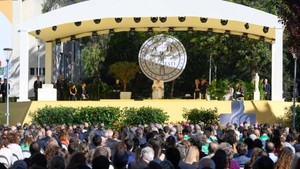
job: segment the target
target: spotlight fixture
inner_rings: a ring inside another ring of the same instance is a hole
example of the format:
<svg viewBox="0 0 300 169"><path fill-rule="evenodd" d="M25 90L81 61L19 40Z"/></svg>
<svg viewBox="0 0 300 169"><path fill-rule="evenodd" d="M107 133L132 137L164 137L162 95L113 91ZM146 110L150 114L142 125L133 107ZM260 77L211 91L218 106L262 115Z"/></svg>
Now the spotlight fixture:
<svg viewBox="0 0 300 169"><path fill-rule="evenodd" d="M136 34L135 33L135 28L130 28L129 34L132 35Z"/></svg>
<svg viewBox="0 0 300 169"><path fill-rule="evenodd" d="M178 19L180 22L184 22L186 19L186 17L184 16L179 16Z"/></svg>
<svg viewBox="0 0 300 169"><path fill-rule="evenodd" d="M81 21L77 21L79 22L74 22L74 23L77 27L80 26L81 26Z"/></svg>
<svg viewBox="0 0 300 169"><path fill-rule="evenodd" d="M200 18L201 23L206 23L208 19L209 18L205 18L201 17Z"/></svg>
<svg viewBox="0 0 300 169"><path fill-rule="evenodd" d="M167 21L167 17L159 17L159 20L163 23Z"/></svg>
<svg viewBox="0 0 300 169"><path fill-rule="evenodd" d="M173 27L169 27L168 32L171 34L173 34L175 31Z"/></svg>
<svg viewBox="0 0 300 169"><path fill-rule="evenodd" d="M153 23L156 23L158 19L158 17L152 17L150 18Z"/></svg>
<svg viewBox="0 0 300 169"><path fill-rule="evenodd" d="M149 36L150 35L153 33L153 28L151 27L149 27L147 33L148 31Z"/></svg>
<svg viewBox="0 0 300 169"><path fill-rule="evenodd" d="M245 23L244 27L246 28L244 29L249 29L249 23Z"/></svg>
<svg viewBox="0 0 300 169"><path fill-rule="evenodd" d="M114 35L115 32L114 29L109 29L109 33L110 35Z"/></svg>
<svg viewBox="0 0 300 169"><path fill-rule="evenodd" d="M189 32L187 33L193 33L193 27L188 27L187 31Z"/></svg>
<svg viewBox="0 0 300 169"><path fill-rule="evenodd" d="M92 34L93 39L94 38L98 36L98 35L97 31L93 31Z"/></svg>
<svg viewBox="0 0 300 169"><path fill-rule="evenodd" d="M213 29L212 28L208 28L207 32L208 30L208 34L212 34L213 33Z"/></svg>
<svg viewBox="0 0 300 169"><path fill-rule="evenodd" d="M76 40L76 36L75 35L71 35L70 39L71 41L75 41Z"/></svg>
<svg viewBox="0 0 300 169"><path fill-rule="evenodd" d="M118 17L116 18L115 19L116 23L118 23L122 22L122 18Z"/></svg>
<svg viewBox="0 0 300 169"><path fill-rule="evenodd" d="M52 30L55 31L57 30L57 26L52 26Z"/></svg>
<svg viewBox="0 0 300 169"><path fill-rule="evenodd" d="M60 45L61 44L61 40L59 38L55 40L56 45Z"/></svg>
<svg viewBox="0 0 300 169"><path fill-rule="evenodd" d="M230 31L228 30L227 29L224 33L226 37L229 37L230 35Z"/></svg>
<svg viewBox="0 0 300 169"><path fill-rule="evenodd" d="M220 21L223 26L227 25L228 21L228 20L221 19L221 21Z"/></svg>
<svg viewBox="0 0 300 169"><path fill-rule="evenodd" d="M134 17L134 21L135 23L139 23L141 20L141 18L139 17Z"/></svg>
<svg viewBox="0 0 300 169"><path fill-rule="evenodd" d="M263 30L264 33L268 33L269 29L269 27L265 26L264 25Z"/></svg>
<svg viewBox="0 0 300 169"><path fill-rule="evenodd" d="M36 30L36 35L40 35L41 31L42 30Z"/></svg>
<svg viewBox="0 0 300 169"><path fill-rule="evenodd" d="M260 41L264 42L265 41L265 37L264 36L260 36L259 38L259 42Z"/></svg>
<svg viewBox="0 0 300 169"><path fill-rule="evenodd" d="M248 38L248 33L243 33L242 38Z"/></svg>
<svg viewBox="0 0 300 169"><path fill-rule="evenodd" d="M101 21L101 19L94 19L94 23L97 24L99 24Z"/></svg>

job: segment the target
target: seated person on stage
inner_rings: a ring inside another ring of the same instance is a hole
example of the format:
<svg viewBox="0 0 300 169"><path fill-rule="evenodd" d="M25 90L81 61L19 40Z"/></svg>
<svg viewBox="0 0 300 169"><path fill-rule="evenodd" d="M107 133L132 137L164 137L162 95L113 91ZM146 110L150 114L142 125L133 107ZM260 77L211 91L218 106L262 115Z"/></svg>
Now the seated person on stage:
<svg viewBox="0 0 300 169"><path fill-rule="evenodd" d="M228 84L228 89L227 93L223 96L224 100L229 100L231 96L232 97L234 93L234 90L231 84Z"/></svg>
<svg viewBox="0 0 300 169"><path fill-rule="evenodd" d="M238 88L235 94L234 95L234 99L238 99L239 98L244 97L244 89L241 83L239 81L237 84Z"/></svg>
<svg viewBox="0 0 300 169"><path fill-rule="evenodd" d="M84 81L82 84L82 89L81 100L88 100L89 98L89 97L86 90L86 84Z"/></svg>
<svg viewBox="0 0 300 169"><path fill-rule="evenodd" d="M75 84L72 84L70 88L69 89L70 96L70 100L77 100L76 96L77 92L77 89Z"/></svg>
<svg viewBox="0 0 300 169"><path fill-rule="evenodd" d="M208 86L208 82L204 79L202 79L201 82L200 92L201 94L201 99L206 99L206 94Z"/></svg>
<svg viewBox="0 0 300 169"><path fill-rule="evenodd" d="M160 78L156 78L153 82L152 89L152 98L155 99L162 99L164 96L164 83Z"/></svg>
<svg viewBox="0 0 300 169"><path fill-rule="evenodd" d="M200 99L200 93L201 85L199 79L195 79L194 90L194 99Z"/></svg>

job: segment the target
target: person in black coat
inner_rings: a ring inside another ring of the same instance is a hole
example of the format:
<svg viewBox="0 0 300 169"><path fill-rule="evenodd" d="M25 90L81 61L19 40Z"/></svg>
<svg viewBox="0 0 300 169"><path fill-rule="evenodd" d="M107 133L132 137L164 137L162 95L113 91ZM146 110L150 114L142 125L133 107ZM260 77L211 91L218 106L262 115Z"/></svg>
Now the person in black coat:
<svg viewBox="0 0 300 169"><path fill-rule="evenodd" d="M37 79L34 83L34 86L35 100L38 100L38 88L42 88L42 81L40 81L40 77L38 76L37 75Z"/></svg>
<svg viewBox="0 0 300 169"><path fill-rule="evenodd" d="M113 99L120 99L120 94L122 87L122 86L119 79L116 79L116 82L113 87Z"/></svg>
<svg viewBox="0 0 300 169"><path fill-rule="evenodd" d="M1 88L2 98L2 102L6 102L7 92L7 86L9 89L9 83L8 85L7 80L5 77L4 81L5 82L1 84Z"/></svg>

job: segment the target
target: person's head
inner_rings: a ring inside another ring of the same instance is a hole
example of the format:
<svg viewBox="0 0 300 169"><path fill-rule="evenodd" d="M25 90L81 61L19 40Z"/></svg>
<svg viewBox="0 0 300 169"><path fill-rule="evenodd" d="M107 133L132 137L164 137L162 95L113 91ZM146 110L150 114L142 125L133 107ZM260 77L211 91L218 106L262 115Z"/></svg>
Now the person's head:
<svg viewBox="0 0 300 169"><path fill-rule="evenodd" d="M162 169L161 165L159 163L152 161L151 161L145 169Z"/></svg>
<svg viewBox="0 0 300 169"><path fill-rule="evenodd" d="M160 80L160 77L157 77L156 80L158 82L160 82L161 78Z"/></svg>
<svg viewBox="0 0 300 169"><path fill-rule="evenodd" d="M84 81L82 84L82 87L86 87L86 83Z"/></svg>
<svg viewBox="0 0 300 169"><path fill-rule="evenodd" d="M199 79L195 79L195 83L196 85L200 84L200 80Z"/></svg>
<svg viewBox="0 0 300 169"><path fill-rule="evenodd" d="M92 154L92 159L93 159L99 156L105 156L103 157L109 158L110 156L108 150L104 147L97 147L94 151L93 156Z"/></svg>
<svg viewBox="0 0 300 169"><path fill-rule="evenodd" d="M141 155L142 159L148 162L152 161L154 158L154 150L150 147L146 147L141 150Z"/></svg>
<svg viewBox="0 0 300 169"><path fill-rule="evenodd" d="M228 89L229 89L233 86L230 84L227 85Z"/></svg>
<svg viewBox="0 0 300 169"><path fill-rule="evenodd" d="M116 84L119 84L120 82L120 80L118 79L116 79Z"/></svg>
<svg viewBox="0 0 300 169"><path fill-rule="evenodd" d="M55 156L50 160L49 169L65 169L65 159L63 157L59 156L55 155L57 156Z"/></svg>
<svg viewBox="0 0 300 169"><path fill-rule="evenodd" d="M103 156L99 156L97 157L92 160L92 168L95 169L109 169L110 163L108 159L109 158L107 158Z"/></svg>
<svg viewBox="0 0 300 169"><path fill-rule="evenodd" d="M172 163L174 167L178 166L180 159L180 153L178 149L174 147L171 147L167 149L165 153L166 160L170 161Z"/></svg>
<svg viewBox="0 0 300 169"><path fill-rule="evenodd" d="M70 157L68 164L66 168L69 169L70 169L76 166L77 165L85 165L86 163L86 159L83 153L79 152L74 152Z"/></svg>
<svg viewBox="0 0 300 169"><path fill-rule="evenodd" d="M4 82L5 83L7 83L7 79L5 77Z"/></svg>
<svg viewBox="0 0 300 169"><path fill-rule="evenodd" d="M116 150L114 154L112 159L112 163L115 169L125 169L128 162L128 155L127 151L120 149L122 150Z"/></svg>
<svg viewBox="0 0 300 169"><path fill-rule="evenodd" d="M268 140L265 146L265 149L267 153L272 153L274 151L275 147L273 142L269 141Z"/></svg>
<svg viewBox="0 0 300 169"><path fill-rule="evenodd" d="M40 76L37 76L37 80L40 80Z"/></svg>
<svg viewBox="0 0 300 169"><path fill-rule="evenodd" d="M193 164L194 162L198 162L199 160L200 152L199 154L199 149L195 146L190 146L187 150L185 159L184 160L185 162L189 164Z"/></svg>
<svg viewBox="0 0 300 169"><path fill-rule="evenodd" d="M40 144L37 142L32 142L29 147L29 152L30 150L31 155L33 155L40 152L41 148Z"/></svg>
<svg viewBox="0 0 300 169"><path fill-rule="evenodd" d="M213 157L211 158L214 162L217 169L218 167L218 169L221 168L223 169L228 167L229 165L229 158L227 156L226 152L224 150L220 149L218 149L215 153Z"/></svg>
<svg viewBox="0 0 300 169"><path fill-rule="evenodd" d="M264 79L264 83L267 84L268 83L268 79Z"/></svg>
<svg viewBox="0 0 300 169"><path fill-rule="evenodd" d="M239 142L237 145L237 151L239 155L246 155L248 150L248 148L247 144L243 142Z"/></svg>
<svg viewBox="0 0 300 169"><path fill-rule="evenodd" d="M284 147L282 150L282 151L279 156L277 163L276 162L275 168L290 168L292 161L294 157L294 154L291 148L289 147Z"/></svg>
<svg viewBox="0 0 300 169"><path fill-rule="evenodd" d="M259 158L254 162L253 169L274 169L274 163L270 157L267 156L263 156Z"/></svg>
<svg viewBox="0 0 300 169"><path fill-rule="evenodd" d="M209 153L210 154L214 154L218 148L219 146L218 142L214 141L212 142L210 142L209 145L208 149Z"/></svg>
<svg viewBox="0 0 300 169"><path fill-rule="evenodd" d="M233 157L233 152L232 145L226 142L222 142L219 146L219 149L221 149L225 151L228 159L232 159Z"/></svg>
<svg viewBox="0 0 300 169"><path fill-rule="evenodd" d="M40 153L37 153L33 155L33 157L32 155L30 159L29 166L31 166L36 165L45 167L46 169L47 165L47 161L46 156Z"/></svg>
<svg viewBox="0 0 300 169"><path fill-rule="evenodd" d="M199 161L198 165L198 169L202 169L207 168L214 169L215 167L215 163L212 159L208 158L203 158Z"/></svg>
<svg viewBox="0 0 300 169"><path fill-rule="evenodd" d="M102 142L102 139L100 135L95 135L92 140L93 144L96 146L100 146Z"/></svg>

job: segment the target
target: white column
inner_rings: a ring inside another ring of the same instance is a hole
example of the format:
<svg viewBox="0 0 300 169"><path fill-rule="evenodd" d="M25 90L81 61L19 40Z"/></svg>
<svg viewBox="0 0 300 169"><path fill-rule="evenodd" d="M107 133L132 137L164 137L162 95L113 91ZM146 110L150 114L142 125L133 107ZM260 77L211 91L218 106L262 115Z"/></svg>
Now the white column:
<svg viewBox="0 0 300 169"><path fill-rule="evenodd" d="M46 50L45 48L45 84L52 84L53 68L53 47L52 42L47 42L45 46Z"/></svg>
<svg viewBox="0 0 300 169"><path fill-rule="evenodd" d="M29 76L28 72L29 66L29 41L28 32L25 30L20 30L20 69L19 88L19 98L17 101L19 102L30 101L28 98L28 82Z"/></svg>
<svg viewBox="0 0 300 169"><path fill-rule="evenodd" d="M272 101L282 101L283 99L283 34L284 28L282 27L280 28L275 28L275 41L272 45L272 76L271 91Z"/></svg>

